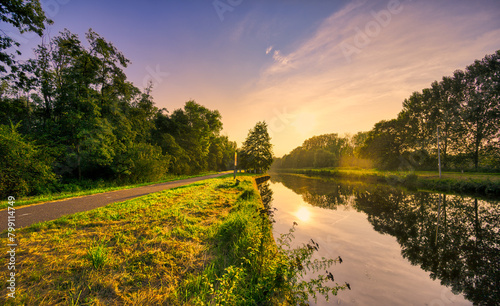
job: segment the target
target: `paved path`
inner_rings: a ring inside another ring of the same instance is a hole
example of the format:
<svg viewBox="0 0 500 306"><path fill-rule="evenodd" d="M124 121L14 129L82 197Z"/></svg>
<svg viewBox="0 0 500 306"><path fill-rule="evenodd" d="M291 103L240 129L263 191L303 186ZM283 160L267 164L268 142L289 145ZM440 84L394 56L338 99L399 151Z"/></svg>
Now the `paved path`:
<svg viewBox="0 0 500 306"><path fill-rule="evenodd" d="M217 174L192 178L129 189L108 192L56 201L37 204L30 206L15 208L15 227L16 229L30 225L39 222L53 220L65 215L73 214L79 212L91 210L115 202L120 202L152 193L185 185L206 179L218 177L228 173ZM7 219L8 221L7 208L0 212L0 232L7 230Z"/></svg>

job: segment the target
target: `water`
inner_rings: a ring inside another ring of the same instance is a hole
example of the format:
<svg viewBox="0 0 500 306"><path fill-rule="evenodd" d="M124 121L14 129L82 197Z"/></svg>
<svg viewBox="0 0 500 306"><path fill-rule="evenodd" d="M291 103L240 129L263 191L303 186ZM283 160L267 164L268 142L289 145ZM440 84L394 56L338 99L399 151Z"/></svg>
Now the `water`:
<svg viewBox="0 0 500 306"><path fill-rule="evenodd" d="M271 192L268 196L271 206L277 208L275 215L274 236L288 232L294 221L299 224L295 233L294 245L306 243L312 238L321 245L315 257L335 258L340 255L344 262L331 267L337 284L348 282L353 290L342 290L328 302L320 298L317 305L470 305L474 304L495 305L500 304L500 210L498 201L487 201L470 197L423 192L411 192L385 185L372 185L281 174L272 176L268 182Z"/></svg>

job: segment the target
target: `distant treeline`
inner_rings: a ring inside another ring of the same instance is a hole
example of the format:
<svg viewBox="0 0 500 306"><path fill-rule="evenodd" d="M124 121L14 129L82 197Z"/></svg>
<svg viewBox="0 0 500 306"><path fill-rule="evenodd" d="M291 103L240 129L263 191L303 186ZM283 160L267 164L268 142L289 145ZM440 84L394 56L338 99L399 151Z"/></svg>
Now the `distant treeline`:
<svg viewBox="0 0 500 306"><path fill-rule="evenodd" d="M305 140L303 144L282 157L275 159L272 168L308 168L312 167L317 168L345 166L353 166L366 168L371 167L372 163L368 160L361 157L360 149L364 142L367 136L367 132L360 132L353 136L340 137L334 133L311 137L310 139Z"/></svg>
<svg viewBox="0 0 500 306"><path fill-rule="evenodd" d="M420 170L436 169L438 161L437 151L437 133L438 127L442 167L448 170L469 170L496 171L500 170L500 50L466 67L465 71L458 70L451 76L445 76L440 82L436 81L420 92L415 92L403 102L403 108L396 119L379 121L371 131L358 133L352 137L339 137L335 134L316 136L306 140L304 144L276 161L273 167L282 168L350 166L369 166L365 159L371 160L374 166L381 169Z"/></svg>
<svg viewBox="0 0 500 306"><path fill-rule="evenodd" d="M233 161L236 144L220 134L222 128L221 115L217 110L210 110L192 101L187 102L183 109L178 109L169 114L166 109L157 109L151 95L151 86L141 91L128 80L123 70L129 62L113 45L91 30L86 35L86 45L82 43L78 36L66 30L46 44L40 45L35 51L35 58L13 65L4 73L0 89L0 190L1 196L44 192L56 183L85 179L90 180L102 179L129 182L154 181L162 178L166 173L181 174L193 174L210 170L228 169Z"/></svg>

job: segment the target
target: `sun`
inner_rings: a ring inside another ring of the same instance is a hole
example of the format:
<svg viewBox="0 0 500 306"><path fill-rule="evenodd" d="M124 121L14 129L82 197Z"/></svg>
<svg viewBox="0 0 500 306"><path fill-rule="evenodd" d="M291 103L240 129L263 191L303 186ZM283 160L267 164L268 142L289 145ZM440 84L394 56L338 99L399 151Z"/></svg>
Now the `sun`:
<svg viewBox="0 0 500 306"><path fill-rule="evenodd" d="M310 210L306 207L301 207L295 213L295 215L300 221L305 222L309 222L311 218L311 214Z"/></svg>

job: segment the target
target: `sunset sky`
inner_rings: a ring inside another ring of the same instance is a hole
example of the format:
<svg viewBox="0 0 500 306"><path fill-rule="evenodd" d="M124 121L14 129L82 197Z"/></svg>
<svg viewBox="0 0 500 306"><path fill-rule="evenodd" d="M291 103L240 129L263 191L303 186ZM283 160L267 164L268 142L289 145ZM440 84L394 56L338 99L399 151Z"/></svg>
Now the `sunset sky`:
<svg viewBox="0 0 500 306"><path fill-rule="evenodd" d="M276 156L282 156L311 136L328 133L353 133L370 130L379 120L394 118L401 109L402 103L413 91L419 91L446 75L500 49L500 1L451 0L447 1L332 1L322 0L310 1L282 0L254 1L250 0L114 1L42 0L42 6L54 23L47 30L52 38L65 28L83 38L86 31L91 28L116 46L132 63L126 70L129 80L142 89L150 79L155 84L153 95L157 106L172 111L192 99L210 109L218 109L222 116L225 134L240 145L257 121L265 120L268 124ZM18 40L23 46L23 56L32 57L31 49L40 43L40 38L29 34Z"/></svg>

